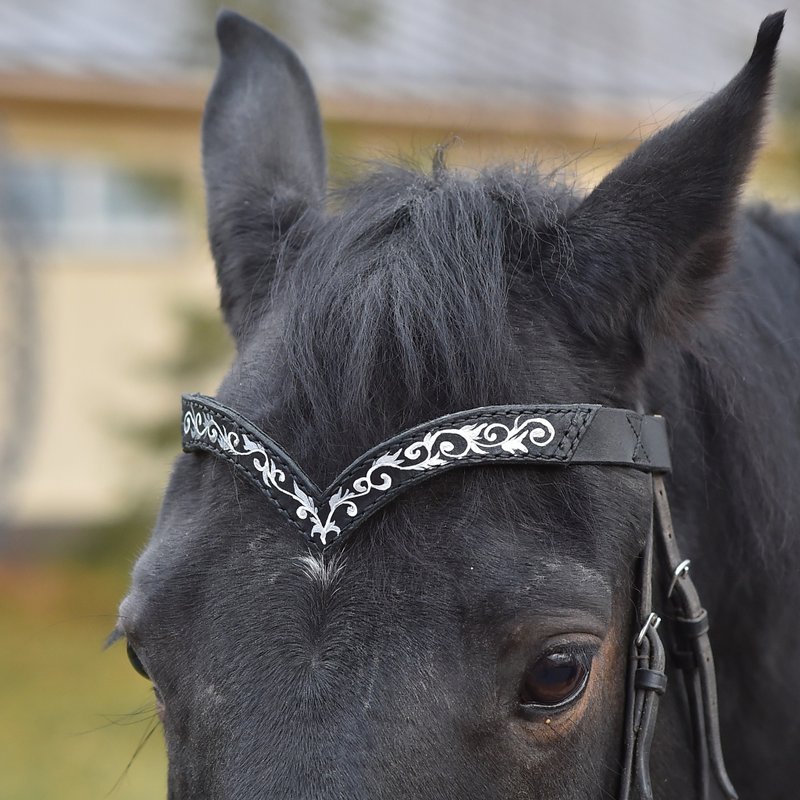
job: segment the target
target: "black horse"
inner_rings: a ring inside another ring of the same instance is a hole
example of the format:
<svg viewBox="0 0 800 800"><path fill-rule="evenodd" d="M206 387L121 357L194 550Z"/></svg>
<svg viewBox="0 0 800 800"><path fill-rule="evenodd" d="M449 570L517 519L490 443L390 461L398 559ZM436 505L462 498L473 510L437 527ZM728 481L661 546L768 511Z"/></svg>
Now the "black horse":
<svg viewBox="0 0 800 800"><path fill-rule="evenodd" d="M317 103L304 69L284 43L236 14L222 13L217 24L223 60L205 112L203 146L211 238L225 316L239 350L217 398L281 443L321 486L382 440L439 416L477 407L587 403L662 414L668 422L673 471L668 480L676 531L713 624L721 731L730 776L742 798L792 798L800 793L800 491L800 218L760 208L738 211L737 198L757 147L783 14L765 19L750 60L723 90L642 144L585 198L529 169L498 169L467 180L436 158L431 175L395 166L382 167L326 204L326 165ZM367 800L621 797L631 641L651 636L654 618L637 634L634 609L646 588L638 572L651 523L651 476L624 466L487 464L436 473L385 504L350 535L321 546L310 544L235 462L196 452L179 457L152 540L138 563L118 621L133 663L154 682L168 750L170 798ZM692 690L680 680L686 659L669 646L666 689L650 758L655 798L722 797L725 785L697 768L711 734L690 712ZM663 570L655 589L665 642L678 639ZM663 684L655 668L645 689L661 691Z"/></svg>

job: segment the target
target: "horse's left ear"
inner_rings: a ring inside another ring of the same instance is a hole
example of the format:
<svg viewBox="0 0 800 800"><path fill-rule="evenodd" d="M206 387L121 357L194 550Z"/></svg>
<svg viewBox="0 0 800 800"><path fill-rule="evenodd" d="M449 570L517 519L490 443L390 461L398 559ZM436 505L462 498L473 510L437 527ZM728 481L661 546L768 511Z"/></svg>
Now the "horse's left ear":
<svg viewBox="0 0 800 800"><path fill-rule="evenodd" d="M570 283L570 303L582 328L595 339L608 341L623 335L643 345L656 334L672 332L699 313L705 304L708 282L723 270L727 259L738 196L757 148L777 45L783 26L784 11L769 16L762 22L750 60L728 85L685 117L651 137L614 169L577 208L567 224L574 251L576 268L582 270Z"/></svg>
<svg viewBox="0 0 800 800"><path fill-rule="evenodd" d="M307 210L321 207L326 189L326 160L320 116L312 85L297 55L280 39L251 21L231 11L222 11L217 18L217 34L221 55L219 70L205 108L202 133L210 244L216 264L223 314L238 342L259 315L267 298L277 256L288 230Z"/></svg>

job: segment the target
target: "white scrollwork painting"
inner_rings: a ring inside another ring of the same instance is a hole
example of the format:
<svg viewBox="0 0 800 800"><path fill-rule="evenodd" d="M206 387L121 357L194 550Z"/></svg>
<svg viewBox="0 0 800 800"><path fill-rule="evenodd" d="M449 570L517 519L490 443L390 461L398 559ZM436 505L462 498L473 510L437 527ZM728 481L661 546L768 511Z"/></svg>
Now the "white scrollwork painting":
<svg viewBox="0 0 800 800"><path fill-rule="evenodd" d="M190 410L184 413L183 428L184 434L188 434L197 440L215 444L224 452L230 455L250 459L250 463L259 473L265 487L276 491L284 495L292 501L297 518L301 520L312 519L317 525L319 518L318 510L313 498L299 486L296 480L279 467L276 461L261 444L251 439L247 434L228 429L210 413Z"/></svg>
<svg viewBox="0 0 800 800"><path fill-rule="evenodd" d="M289 508L304 529L310 526L309 535L325 545L339 537L345 519L353 520L403 480L403 474L418 473L455 465L462 460L490 455L523 456L530 453L532 448L544 448L556 437L553 425L544 417L520 415L511 421L483 420L459 426L439 428L426 433L420 438L345 472L350 475L317 498L299 484L297 479L282 467L264 444L218 419L208 411L189 407L183 418L183 434L198 443L219 451L247 465L251 476L255 472L264 489L285 509Z"/></svg>

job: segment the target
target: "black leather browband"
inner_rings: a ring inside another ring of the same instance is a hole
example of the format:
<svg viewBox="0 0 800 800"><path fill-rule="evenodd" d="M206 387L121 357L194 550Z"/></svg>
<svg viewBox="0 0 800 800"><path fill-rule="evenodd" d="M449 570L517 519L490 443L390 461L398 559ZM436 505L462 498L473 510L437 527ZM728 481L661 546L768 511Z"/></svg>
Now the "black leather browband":
<svg viewBox="0 0 800 800"><path fill-rule="evenodd" d="M238 413L212 398L194 394L183 396L183 450L207 451L229 462L273 502L309 541L325 546L337 541L407 488L443 471L472 464L505 463L564 466L582 464L623 466L660 474L671 469L664 418L639 414L628 410L587 404L567 405L519 405L484 407L448 415L407 430L372 449L348 466L323 493L277 442Z"/></svg>

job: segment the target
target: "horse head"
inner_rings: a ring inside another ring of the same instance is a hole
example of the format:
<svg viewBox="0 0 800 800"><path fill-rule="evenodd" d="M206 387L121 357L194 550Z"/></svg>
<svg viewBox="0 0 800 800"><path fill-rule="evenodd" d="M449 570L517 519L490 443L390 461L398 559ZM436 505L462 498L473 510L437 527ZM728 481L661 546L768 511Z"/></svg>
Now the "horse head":
<svg viewBox="0 0 800 800"><path fill-rule="evenodd" d="M118 622L134 661L155 685L164 726L171 798L453 799L609 797L619 791L637 563L651 527L651 476L623 465L465 461L461 469L434 469L368 515L345 538L303 537L287 509L269 502L233 455L263 447L264 435L292 460L256 464L276 484L287 480L293 508L320 515L313 487L330 485L350 463L388 439L442 416L474 409L584 404L622 410L650 404L641 387L656 348L686 333L700 316L727 261L738 196L757 145L783 15L765 20L750 59L727 86L683 118L646 140L586 196L528 167L495 169L468 178L437 162L430 173L388 164L334 194L328 191L322 127L312 86L297 56L278 38L234 13L223 12L217 22L222 62L203 117L203 152L210 236L225 317L238 349L216 399L244 420L222 459L200 449L178 457L151 541L136 566ZM426 459L451 457L455 436L514 438L513 419L504 417L502 432L462 420L443 451L421 434ZM550 435L544 428L513 441L532 449Z"/></svg>

